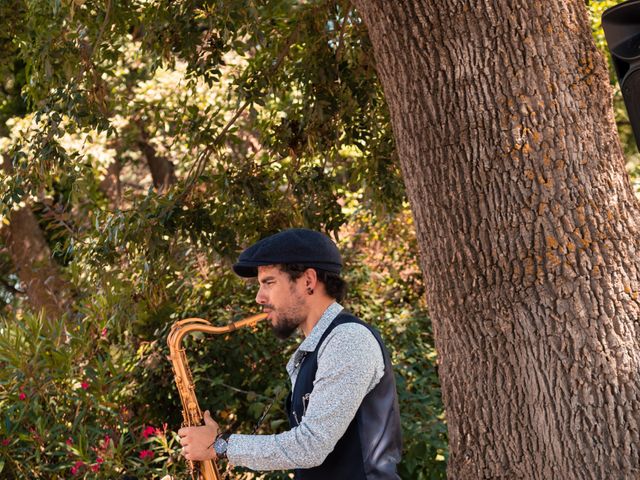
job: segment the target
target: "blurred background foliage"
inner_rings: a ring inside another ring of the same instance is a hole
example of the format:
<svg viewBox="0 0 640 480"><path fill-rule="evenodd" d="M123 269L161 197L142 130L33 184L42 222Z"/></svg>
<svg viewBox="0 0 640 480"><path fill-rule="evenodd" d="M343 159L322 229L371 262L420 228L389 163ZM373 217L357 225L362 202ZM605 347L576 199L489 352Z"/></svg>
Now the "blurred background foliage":
<svg viewBox="0 0 640 480"><path fill-rule="evenodd" d="M438 387L437 364L412 221L400 175L386 105L376 77L371 47L361 20L347 1L241 0L227 1L165 0L6 0L0 4L0 148L3 164L0 174L0 472L1 478L159 478L166 474L185 475L175 436L181 420L180 405L167 356L166 336L173 321L197 315L220 325L255 312L255 284L237 279L229 267L243 247L284 227L301 226L323 230L336 238L344 254L350 293L344 305L380 329L391 350L396 369L405 443L400 475L408 479L445 479L447 451L446 424ZM201 405L233 431L249 432L270 400L288 386L284 366L297 341L278 342L264 326L222 337L193 336L187 343ZM615 77L611 70L616 118L634 188L640 192L639 160ZM596 44L609 59L598 18L615 1L592 1L588 3ZM275 433L286 428L281 404L273 406L259 433ZM289 478L282 472L256 475L236 468L238 478ZM27 253L16 245L29 244Z"/></svg>

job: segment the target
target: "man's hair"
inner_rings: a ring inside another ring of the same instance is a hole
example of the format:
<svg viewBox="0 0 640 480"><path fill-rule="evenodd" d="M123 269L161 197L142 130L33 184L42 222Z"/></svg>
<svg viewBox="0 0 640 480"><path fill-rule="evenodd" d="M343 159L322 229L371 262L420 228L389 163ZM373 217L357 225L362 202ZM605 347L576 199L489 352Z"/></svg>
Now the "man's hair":
<svg viewBox="0 0 640 480"><path fill-rule="evenodd" d="M279 266L280 270L287 274L290 280L293 281L301 277L308 268L311 268L316 271L318 280L324 284L325 286L326 293L337 301L342 302L346 295L347 291L347 284L345 280L341 278L339 274L320 269L314 267L310 267L300 264L280 264Z"/></svg>

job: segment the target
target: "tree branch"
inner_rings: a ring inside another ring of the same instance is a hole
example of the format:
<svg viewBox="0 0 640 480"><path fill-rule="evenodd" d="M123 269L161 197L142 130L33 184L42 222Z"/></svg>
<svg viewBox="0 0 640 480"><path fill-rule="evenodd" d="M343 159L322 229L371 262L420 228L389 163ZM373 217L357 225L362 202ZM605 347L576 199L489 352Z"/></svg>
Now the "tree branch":
<svg viewBox="0 0 640 480"><path fill-rule="evenodd" d="M186 198L190 194L199 176L203 173L207 163L215 149L246 108L253 102L249 99L244 102L238 109L234 115L207 148L200 153L197 160L188 172L187 181L184 189L177 199ZM270 76L277 71L286 57L292 45L299 34L301 27L301 23L299 23L287 39L284 46L276 59L276 61L265 75Z"/></svg>
<svg viewBox="0 0 640 480"><path fill-rule="evenodd" d="M89 60L91 60L102 39L103 34L109 19L109 15L111 7L111 0L107 0L105 15L105 17L95 41L90 54Z"/></svg>
<svg viewBox="0 0 640 480"><path fill-rule="evenodd" d="M341 25L335 54L336 62L336 72L339 73L339 68L340 56L342 52L342 49L344 41L344 36L350 13L351 15L352 8L349 4L348 7L345 11L346 12L344 16L343 21Z"/></svg>

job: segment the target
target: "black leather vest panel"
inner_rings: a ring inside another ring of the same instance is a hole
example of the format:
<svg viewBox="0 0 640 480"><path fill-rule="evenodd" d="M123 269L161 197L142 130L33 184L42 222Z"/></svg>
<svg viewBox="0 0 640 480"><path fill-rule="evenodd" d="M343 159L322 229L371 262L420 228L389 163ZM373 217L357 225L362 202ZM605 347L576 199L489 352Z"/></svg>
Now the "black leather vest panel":
<svg viewBox="0 0 640 480"><path fill-rule="evenodd" d="M400 461L402 445L400 421L396 387L390 357L377 330L349 313L343 311L334 320L323 334L314 352L309 352L301 363L293 392L287 397L286 408L291 428L296 427L304 414L308 397L313 388L317 367L317 353L321 345L330 332L337 326L344 323L358 323L370 330L380 345L384 359L384 373L382 379L364 398L354 418L332 451L321 465L313 468L295 470L296 480L399 480L395 465Z"/></svg>

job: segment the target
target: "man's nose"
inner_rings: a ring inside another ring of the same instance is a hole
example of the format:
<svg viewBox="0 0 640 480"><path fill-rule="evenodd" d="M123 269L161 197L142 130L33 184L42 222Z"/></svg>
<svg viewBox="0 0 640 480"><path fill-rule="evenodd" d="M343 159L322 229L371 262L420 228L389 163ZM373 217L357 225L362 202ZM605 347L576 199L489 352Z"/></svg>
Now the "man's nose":
<svg viewBox="0 0 640 480"><path fill-rule="evenodd" d="M267 303L266 301L266 297L263 292L261 287L258 291L255 299L258 304L263 305Z"/></svg>

